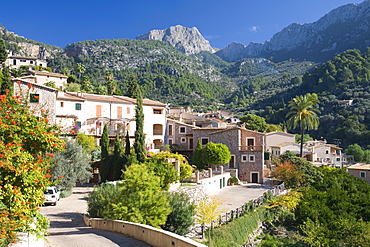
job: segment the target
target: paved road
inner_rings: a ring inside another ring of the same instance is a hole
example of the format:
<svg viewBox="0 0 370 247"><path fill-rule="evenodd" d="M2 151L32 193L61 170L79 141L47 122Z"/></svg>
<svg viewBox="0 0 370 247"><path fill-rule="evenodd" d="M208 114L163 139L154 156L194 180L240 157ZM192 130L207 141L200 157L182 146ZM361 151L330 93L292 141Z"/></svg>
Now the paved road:
<svg viewBox="0 0 370 247"><path fill-rule="evenodd" d="M49 236L47 236L44 247L113 247L117 246L130 247L149 247L149 245L138 240L117 233L101 230L91 228L84 225L82 214L87 210L87 195L93 189L90 187L75 187L73 193L70 197L61 199L56 206L45 206L40 209L41 213L48 217L50 221L50 227L48 230Z"/></svg>
<svg viewBox="0 0 370 247"><path fill-rule="evenodd" d="M222 202L220 209L225 211L234 210L240 207L251 200L256 199L269 189L270 187L259 184L242 184L240 185L228 186L220 190L210 197Z"/></svg>

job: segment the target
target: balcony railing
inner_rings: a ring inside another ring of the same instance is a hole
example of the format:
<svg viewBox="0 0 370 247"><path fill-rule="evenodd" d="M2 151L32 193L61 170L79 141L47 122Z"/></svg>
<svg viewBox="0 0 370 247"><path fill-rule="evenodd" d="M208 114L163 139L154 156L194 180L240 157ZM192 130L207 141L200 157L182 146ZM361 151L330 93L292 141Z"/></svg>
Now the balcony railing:
<svg viewBox="0 0 370 247"><path fill-rule="evenodd" d="M239 151L247 151L262 152L263 150L263 146L239 146Z"/></svg>

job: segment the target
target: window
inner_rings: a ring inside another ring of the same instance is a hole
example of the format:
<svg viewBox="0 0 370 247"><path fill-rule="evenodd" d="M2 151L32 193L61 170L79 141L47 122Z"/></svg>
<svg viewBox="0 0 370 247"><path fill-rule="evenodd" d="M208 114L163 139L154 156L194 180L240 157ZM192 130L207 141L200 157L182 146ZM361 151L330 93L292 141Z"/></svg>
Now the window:
<svg viewBox="0 0 370 247"><path fill-rule="evenodd" d="M39 103L39 94L30 94L30 102L33 103Z"/></svg>
<svg viewBox="0 0 370 247"><path fill-rule="evenodd" d="M60 102L60 107L64 107L64 102Z"/></svg>
<svg viewBox="0 0 370 247"><path fill-rule="evenodd" d="M162 109L153 109L153 114L162 114Z"/></svg>
<svg viewBox="0 0 370 247"><path fill-rule="evenodd" d="M80 128L81 128L81 122L80 121L76 121L76 125Z"/></svg>
<svg viewBox="0 0 370 247"><path fill-rule="evenodd" d="M181 143L186 143L186 137L181 137Z"/></svg>
<svg viewBox="0 0 370 247"><path fill-rule="evenodd" d="M169 139L168 142L169 145L172 145L173 144L173 140L171 139Z"/></svg>
<svg viewBox="0 0 370 247"><path fill-rule="evenodd" d="M179 133L186 133L186 127L181 126L179 129Z"/></svg>
<svg viewBox="0 0 370 247"><path fill-rule="evenodd" d="M208 137L202 137L201 139L201 143L202 145L206 145L209 141Z"/></svg>
<svg viewBox="0 0 370 247"><path fill-rule="evenodd" d="M329 154L329 150L326 150L326 154Z"/></svg>
<svg viewBox="0 0 370 247"><path fill-rule="evenodd" d="M153 135L162 135L163 133L163 128L161 124L154 124L153 127Z"/></svg>
<svg viewBox="0 0 370 247"><path fill-rule="evenodd" d="M76 103L75 106L75 110L81 110L82 108L82 107L81 103Z"/></svg>
<svg viewBox="0 0 370 247"><path fill-rule="evenodd" d="M96 105L96 115L97 117L101 117L102 113L102 109L101 105Z"/></svg>
<svg viewBox="0 0 370 247"><path fill-rule="evenodd" d="M247 162L248 160L248 156L246 155L242 155L241 158L242 163L243 162Z"/></svg>
<svg viewBox="0 0 370 247"><path fill-rule="evenodd" d="M168 135L172 136L173 134L173 125L169 125L168 128Z"/></svg>
<svg viewBox="0 0 370 247"><path fill-rule="evenodd" d="M254 146L254 138L247 138L247 146Z"/></svg>
<svg viewBox="0 0 370 247"><path fill-rule="evenodd" d="M366 178L366 172L362 171L360 173L360 177L362 178Z"/></svg>
<svg viewBox="0 0 370 247"><path fill-rule="evenodd" d="M340 161L340 158L338 157L335 159L338 161Z"/></svg>
<svg viewBox="0 0 370 247"><path fill-rule="evenodd" d="M249 162L255 162L255 156L253 155L249 155Z"/></svg>
<svg viewBox="0 0 370 247"><path fill-rule="evenodd" d="M117 118L122 118L122 107L117 107Z"/></svg>
<svg viewBox="0 0 370 247"><path fill-rule="evenodd" d="M127 107L127 114L130 114L130 107Z"/></svg>

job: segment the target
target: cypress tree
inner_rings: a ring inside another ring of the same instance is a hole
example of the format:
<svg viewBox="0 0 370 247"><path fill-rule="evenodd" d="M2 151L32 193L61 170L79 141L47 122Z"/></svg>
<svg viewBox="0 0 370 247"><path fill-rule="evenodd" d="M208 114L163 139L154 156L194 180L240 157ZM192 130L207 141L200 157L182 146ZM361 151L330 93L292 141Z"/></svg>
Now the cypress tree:
<svg viewBox="0 0 370 247"><path fill-rule="evenodd" d="M104 125L103 134L102 132L101 147L101 159L103 160L107 158L109 154L109 140L108 129L108 125Z"/></svg>
<svg viewBox="0 0 370 247"><path fill-rule="evenodd" d="M138 161L142 163L145 161L146 153L145 143L144 126L144 118L142 100L142 96L141 91L139 87L137 87L137 96L136 101L137 99L137 105L135 109L136 125L135 138L134 147L136 155Z"/></svg>
<svg viewBox="0 0 370 247"><path fill-rule="evenodd" d="M0 39L0 64L3 65L3 63L7 60L8 56L8 54L6 50L5 43L3 39Z"/></svg>
<svg viewBox="0 0 370 247"><path fill-rule="evenodd" d="M129 97L135 98L137 102L135 110L136 124L135 136L134 149L136 156L138 162L142 163L145 161L146 153L145 139L144 130L144 120L143 107L142 94L141 89L135 77L131 76L130 78L128 94L129 94Z"/></svg>
<svg viewBox="0 0 370 247"><path fill-rule="evenodd" d="M104 125L104 127L101 140L101 180L104 182L108 180L111 172L110 171L110 161L108 160L109 150L109 143L108 126L106 125Z"/></svg>
<svg viewBox="0 0 370 247"><path fill-rule="evenodd" d="M197 145L193 153L192 157L192 161L195 166L200 170L205 168L205 164L202 159L202 151L203 149L199 138L197 144Z"/></svg>
<svg viewBox="0 0 370 247"><path fill-rule="evenodd" d="M125 155L126 157L131 154L130 150L131 146L130 148L130 140L129 133L128 130L126 135L125 142Z"/></svg>
<svg viewBox="0 0 370 247"><path fill-rule="evenodd" d="M124 162L123 157L122 142L118 133L116 135L114 146L113 168L114 166L113 175L113 179L116 180L120 179L122 175L123 163Z"/></svg>

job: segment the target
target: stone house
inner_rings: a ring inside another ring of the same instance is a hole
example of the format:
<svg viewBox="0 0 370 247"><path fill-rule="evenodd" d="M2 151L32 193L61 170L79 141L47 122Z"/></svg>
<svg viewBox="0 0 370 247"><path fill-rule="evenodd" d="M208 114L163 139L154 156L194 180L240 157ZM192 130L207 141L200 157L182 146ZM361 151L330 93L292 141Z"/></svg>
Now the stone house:
<svg viewBox="0 0 370 247"><path fill-rule="evenodd" d="M30 110L35 110L35 114L42 116L40 110L47 112L49 121L52 124L56 123L55 114L56 116L56 98L58 93L56 89L37 84L20 79L12 79L14 91L14 95L20 95L29 102Z"/></svg>
<svg viewBox="0 0 370 247"><path fill-rule="evenodd" d="M347 170L349 173L350 174L366 181L367 181L368 184L370 184L370 164L360 163L358 163L351 166L347 167Z"/></svg>
<svg viewBox="0 0 370 247"><path fill-rule="evenodd" d="M226 169L238 169L239 179L244 181L256 183L263 183L264 153L264 134L246 129L243 127L229 127L224 121L210 121L213 119L208 119L198 116L192 118L185 114L185 121L180 114L177 119L167 118L166 144L172 145L176 151L185 155L191 156L199 140L203 146L209 142L225 144L229 148L231 155L231 161L227 164L223 164Z"/></svg>
<svg viewBox="0 0 370 247"><path fill-rule="evenodd" d="M113 136L117 133L125 135L128 130L130 136L133 137L136 128L135 115L136 100L125 96L115 96L99 95L76 92L58 92L56 108L56 117L59 121L60 125L65 126L70 130L78 130L88 135L93 135L99 138L103 131L104 125L109 125L109 135ZM166 122L166 117L165 113L167 105L160 102L147 99L143 99L144 127L144 132L146 139L147 148L153 151L158 151L164 143L164 139Z"/></svg>
<svg viewBox="0 0 370 247"><path fill-rule="evenodd" d="M231 155L231 159L227 166L229 168L234 168L238 169L239 179L251 183L263 183L264 155L264 134L243 128L244 127L237 127L233 128L230 128L214 131L208 134L211 142L225 144L229 148ZM196 139L201 132L197 129L194 133L194 139Z"/></svg>

